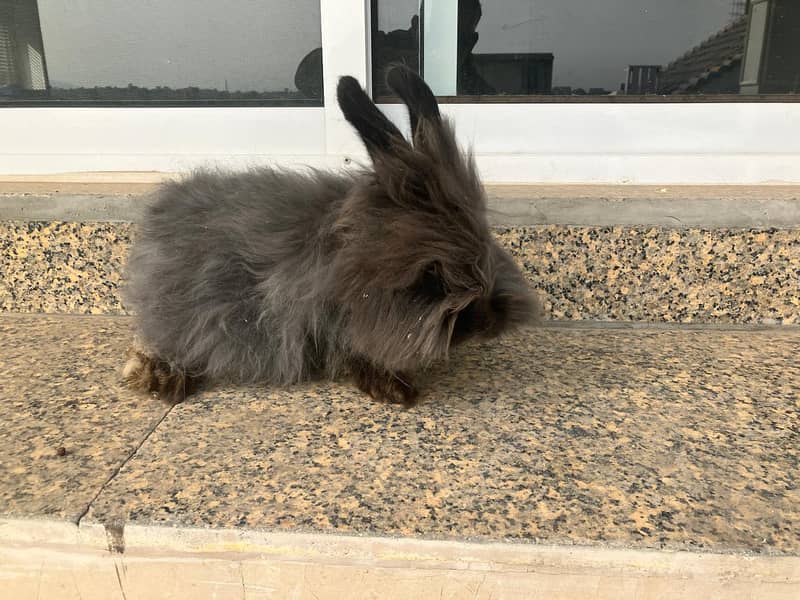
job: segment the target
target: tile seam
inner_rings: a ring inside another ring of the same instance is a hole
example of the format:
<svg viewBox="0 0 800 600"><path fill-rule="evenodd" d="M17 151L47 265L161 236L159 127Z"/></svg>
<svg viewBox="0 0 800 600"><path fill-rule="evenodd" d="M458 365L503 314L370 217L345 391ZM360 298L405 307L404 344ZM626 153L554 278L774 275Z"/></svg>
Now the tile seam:
<svg viewBox="0 0 800 600"><path fill-rule="evenodd" d="M73 522L79 528L83 519L89 512L96 501L102 493L109 485L120 473L125 466L135 457L146 442L162 423L171 413L175 405L171 405L167 409L155 423L147 430L142 438L133 450L129 454L112 472L106 480L102 484L81 512Z"/></svg>
<svg viewBox="0 0 800 600"><path fill-rule="evenodd" d="M738 323L714 323L698 322L694 323L649 321L606 321L594 319L578 319L574 320L546 320L539 327L544 329L555 330L599 330L670 331L739 332L774 333L800 333L800 324L762 323L758 322ZM135 317L131 314L107 313L92 314L57 312L46 313L38 312L0 311L0 320L47 318L60 319L113 319L130 320Z"/></svg>

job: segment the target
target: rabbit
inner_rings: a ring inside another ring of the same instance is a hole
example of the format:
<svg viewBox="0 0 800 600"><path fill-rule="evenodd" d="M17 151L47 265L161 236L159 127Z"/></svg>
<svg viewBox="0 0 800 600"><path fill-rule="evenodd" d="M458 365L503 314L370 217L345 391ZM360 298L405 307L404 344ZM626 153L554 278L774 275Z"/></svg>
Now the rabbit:
<svg viewBox="0 0 800 600"><path fill-rule="evenodd" d="M202 170L184 180L164 184L145 213L128 259L123 300L134 311L138 342L122 372L129 385L175 404L207 382L264 383L283 386L313 379L351 377L358 388L374 399L412 406L420 396L414 374L447 357L451 347L472 338L490 338L538 319L539 304L516 264L491 236L486 216L486 197L471 154L463 154L427 83L404 65L389 69L386 82L408 107L411 129L410 140L376 107L354 77L343 76L337 86L338 105L366 147L373 168L339 173L312 170L297 172L265 167L234 174Z"/></svg>

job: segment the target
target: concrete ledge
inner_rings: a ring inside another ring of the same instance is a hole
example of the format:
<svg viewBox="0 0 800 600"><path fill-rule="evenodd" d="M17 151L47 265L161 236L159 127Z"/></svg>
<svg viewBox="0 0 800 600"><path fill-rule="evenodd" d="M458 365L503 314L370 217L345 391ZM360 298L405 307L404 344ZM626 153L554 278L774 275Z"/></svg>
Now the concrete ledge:
<svg viewBox="0 0 800 600"><path fill-rule="evenodd" d="M490 221L495 225L524 226L555 225L602 227L621 226L653 226L672 229L681 228L745 228L762 227L786 229L800 227L800 200L796 199L662 197L634 197L612 198L603 196L583 198L533 197L514 197L489 196Z"/></svg>
<svg viewBox="0 0 800 600"><path fill-rule="evenodd" d="M135 222L139 220L141 211L147 200L147 194L139 195L133 193L115 194L86 194L82 193L68 194L53 194L27 193L25 194L0 194L0 221L27 221L32 222L45 221L88 222Z"/></svg>
<svg viewBox="0 0 800 600"><path fill-rule="evenodd" d="M740 228L759 227L800 228L800 186L645 186L533 185L525 186L488 186L490 219L494 225L544 225L607 226L644 225L671 228ZM0 181L0 220L59 221L137 221L149 193L156 189L158 181L174 177L163 174L142 174L141 180L126 182L113 180L87 181Z"/></svg>
<svg viewBox="0 0 800 600"><path fill-rule="evenodd" d="M623 599L724 597L728 599L795 599L800 591L800 557L751 556L498 543L477 543L273 532L233 529L203 529L132 526L125 530L124 553L110 551L102 542L104 534L96 528L38 521L4 520L0 522L0 548L4 593L13 598L121 598L128 600L139 598L410 598L568 598Z"/></svg>
<svg viewBox="0 0 800 600"><path fill-rule="evenodd" d="M73 191L81 186L95 186L106 191L113 186L139 184L152 186L166 180L178 177L178 173L173 173L153 171L103 171L99 172L78 172L43 174L0 174L0 192L11 190L16 185L24 187L39 186L43 189Z"/></svg>

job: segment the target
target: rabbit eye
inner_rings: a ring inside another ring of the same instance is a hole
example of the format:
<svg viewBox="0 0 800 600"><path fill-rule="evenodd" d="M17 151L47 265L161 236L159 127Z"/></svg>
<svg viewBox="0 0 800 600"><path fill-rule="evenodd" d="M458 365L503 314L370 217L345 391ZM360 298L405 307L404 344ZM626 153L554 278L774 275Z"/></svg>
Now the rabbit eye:
<svg viewBox="0 0 800 600"><path fill-rule="evenodd" d="M436 265L429 265L423 272L413 287L413 295L418 298L427 300L434 299L440 299L445 297L447 292Z"/></svg>

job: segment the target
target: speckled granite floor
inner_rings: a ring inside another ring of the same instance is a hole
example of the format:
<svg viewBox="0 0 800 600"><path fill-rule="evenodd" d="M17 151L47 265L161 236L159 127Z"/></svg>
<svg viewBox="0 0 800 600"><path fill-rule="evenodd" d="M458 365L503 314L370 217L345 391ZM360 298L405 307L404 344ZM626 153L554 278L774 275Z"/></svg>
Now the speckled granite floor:
<svg viewBox="0 0 800 600"><path fill-rule="evenodd" d="M551 319L707 323L800 323L800 229L676 229L640 226L610 227L577 227L551 225L532 227L499 227L494 230L502 243L513 253L542 298ZM130 223L29 222L7 221L0 223L0 311L88 314L125 314L118 292L125 258L136 228Z"/></svg>
<svg viewBox="0 0 800 600"><path fill-rule="evenodd" d="M46 318L5 316L0 318L0 484L0 512L4 515L60 518L77 521L101 488L164 415L167 409L152 402L142 402L140 398L118 384L119 375L112 367L125 343L128 325L124 322L105 318L91 319L67 316Z"/></svg>
<svg viewBox="0 0 800 600"><path fill-rule="evenodd" d="M84 521L234 527L446 538L511 539L534 542L800 554L800 332L794 328L760 331L544 328L480 348L462 349L449 367L431 373L423 404L409 411L370 402L345 385L312 384L284 391L263 387L215 389L171 410L148 437L164 410L148 398L139 398L119 386L118 367L130 334L130 321L124 317L30 316L0 316L0 394L0 514L76 518L97 494Z"/></svg>

